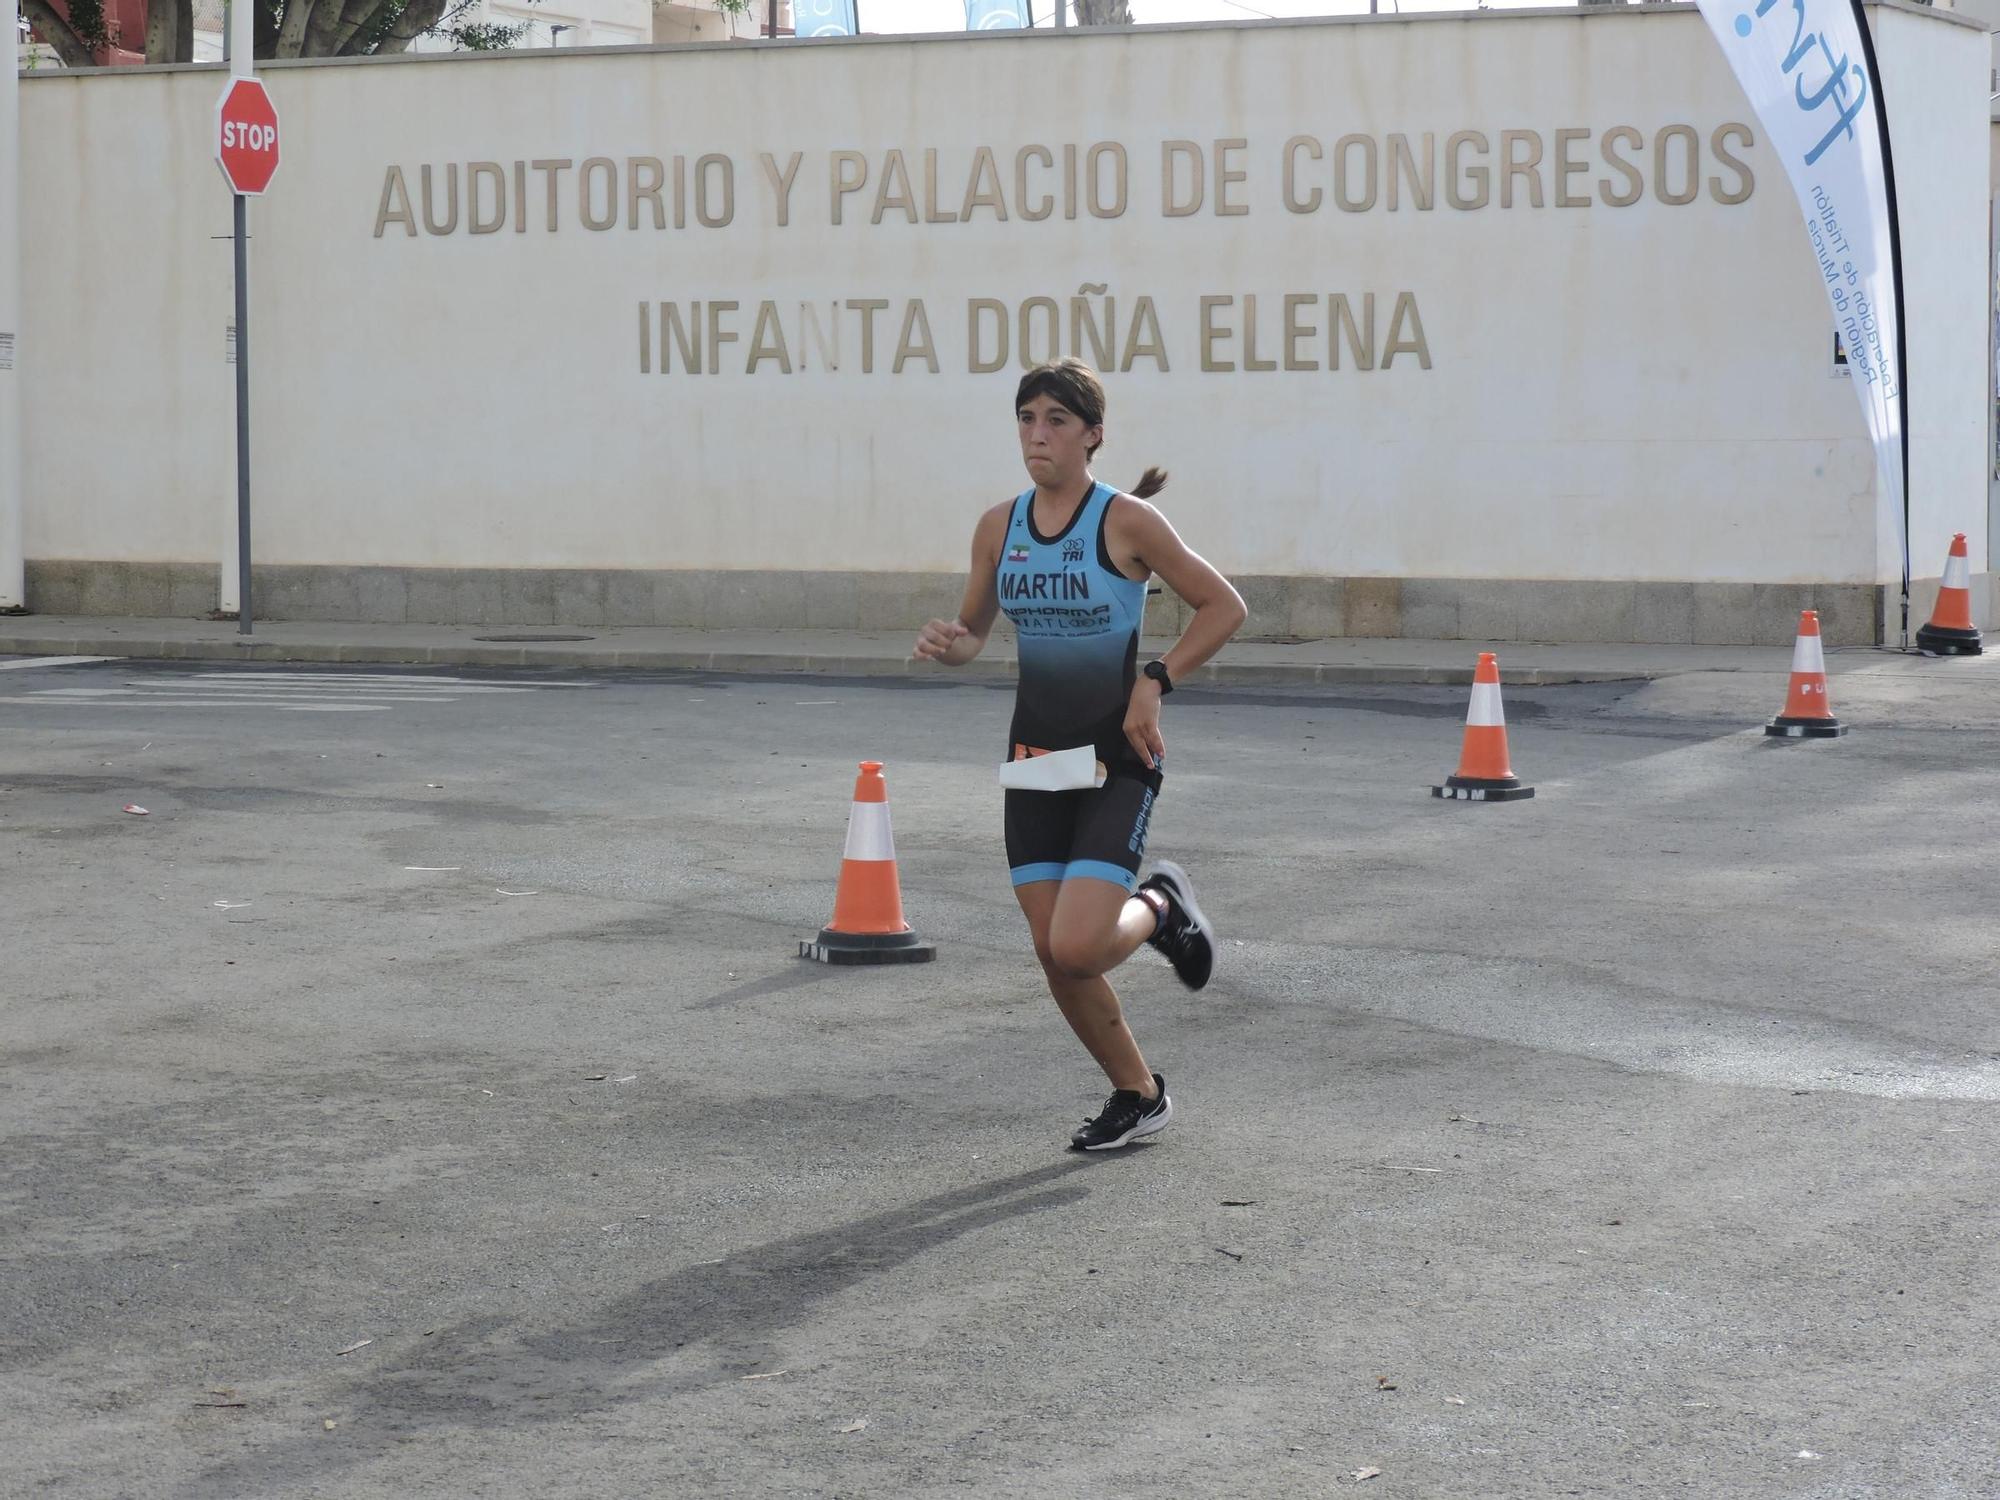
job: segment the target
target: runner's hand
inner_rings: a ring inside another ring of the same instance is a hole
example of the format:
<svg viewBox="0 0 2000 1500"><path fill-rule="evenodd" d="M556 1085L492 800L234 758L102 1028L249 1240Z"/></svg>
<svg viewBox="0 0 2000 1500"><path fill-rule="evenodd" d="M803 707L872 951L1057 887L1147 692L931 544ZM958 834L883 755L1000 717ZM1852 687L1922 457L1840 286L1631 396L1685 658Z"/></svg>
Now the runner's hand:
<svg viewBox="0 0 2000 1500"><path fill-rule="evenodd" d="M957 641L972 633L965 625L956 619L949 621L932 619L921 630L912 652L912 659L944 660Z"/></svg>
<svg viewBox="0 0 2000 1500"><path fill-rule="evenodd" d="M1148 767L1157 767L1164 759L1165 746L1159 723L1162 694L1157 684L1142 676L1133 689L1123 727L1127 741Z"/></svg>

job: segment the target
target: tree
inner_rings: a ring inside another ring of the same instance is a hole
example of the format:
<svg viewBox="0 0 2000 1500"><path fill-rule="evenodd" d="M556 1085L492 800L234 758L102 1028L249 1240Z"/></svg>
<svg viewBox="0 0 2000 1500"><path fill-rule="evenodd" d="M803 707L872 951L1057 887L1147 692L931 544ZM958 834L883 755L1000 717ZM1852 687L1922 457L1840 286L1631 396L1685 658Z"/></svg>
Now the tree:
<svg viewBox="0 0 2000 1500"><path fill-rule="evenodd" d="M1078 24L1082 26L1128 26L1134 24L1128 0L1075 0Z"/></svg>
<svg viewBox="0 0 2000 1500"><path fill-rule="evenodd" d="M259 60L403 53L417 37L429 34L445 35L468 50L510 46L525 29L461 21L477 0L235 0L256 5L254 55ZM94 52L107 42L102 0L22 0L23 11L35 30L53 46L66 67L91 66ZM142 48L147 64L192 61L193 25L191 0L151 0Z"/></svg>

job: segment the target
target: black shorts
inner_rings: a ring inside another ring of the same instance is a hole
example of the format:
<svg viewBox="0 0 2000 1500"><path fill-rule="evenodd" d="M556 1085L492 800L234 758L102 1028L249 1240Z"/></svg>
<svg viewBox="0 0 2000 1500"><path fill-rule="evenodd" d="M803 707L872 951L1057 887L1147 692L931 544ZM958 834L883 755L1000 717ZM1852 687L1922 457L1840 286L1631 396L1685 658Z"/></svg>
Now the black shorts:
<svg viewBox="0 0 2000 1500"><path fill-rule="evenodd" d="M1150 779L1113 773L1101 788L1056 792L1009 790L1005 792L1005 842L1014 885L1083 877L1109 881L1131 892L1135 886L1158 788Z"/></svg>

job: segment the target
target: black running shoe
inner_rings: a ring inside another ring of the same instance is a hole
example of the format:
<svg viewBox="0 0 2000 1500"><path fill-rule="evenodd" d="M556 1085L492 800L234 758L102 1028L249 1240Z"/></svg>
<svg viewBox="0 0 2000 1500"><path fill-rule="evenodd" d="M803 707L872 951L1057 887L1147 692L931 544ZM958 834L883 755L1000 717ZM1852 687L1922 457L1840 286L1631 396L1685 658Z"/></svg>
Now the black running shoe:
<svg viewBox="0 0 2000 1500"><path fill-rule="evenodd" d="M1169 958L1180 980L1191 989L1199 990L1209 982L1215 963L1214 929L1196 901L1192 884L1184 869L1171 861L1159 861L1153 873L1140 883L1141 887L1155 889L1167 898L1169 910L1157 933L1147 941Z"/></svg>
<svg viewBox="0 0 2000 1500"><path fill-rule="evenodd" d="M1153 1077L1158 1091L1157 1097L1149 1100L1134 1090L1117 1090L1111 1094L1099 1116L1088 1120L1071 1134L1072 1150L1099 1151L1120 1148L1137 1139L1157 1132L1167 1124L1172 1114L1172 1104L1161 1075L1155 1073Z"/></svg>

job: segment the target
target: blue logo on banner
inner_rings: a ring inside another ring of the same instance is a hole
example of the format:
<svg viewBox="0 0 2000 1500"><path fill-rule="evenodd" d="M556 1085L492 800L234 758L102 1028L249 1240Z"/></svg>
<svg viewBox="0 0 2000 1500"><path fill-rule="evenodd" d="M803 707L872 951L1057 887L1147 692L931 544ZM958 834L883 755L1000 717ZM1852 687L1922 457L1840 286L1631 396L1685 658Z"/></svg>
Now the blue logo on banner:
<svg viewBox="0 0 2000 1500"><path fill-rule="evenodd" d="M1026 28L1029 23L1027 0L965 0L966 30L973 31Z"/></svg>
<svg viewBox="0 0 2000 1500"><path fill-rule="evenodd" d="M1854 140L1854 122L1868 99L1866 64L1855 65L1845 54L1836 59L1823 35L1806 29L1807 0L1792 0L1794 35L1782 62L1782 71L1789 76L1817 49L1828 71L1825 80L1809 96L1803 72L1796 78L1795 95L1798 108L1809 115L1831 101L1836 117L1831 128L1804 158L1806 166L1813 166L1841 133ZM1733 22L1736 35L1747 38L1752 34L1754 24L1750 15L1740 13ZM1760 0L1755 15L1762 19L1779 0Z"/></svg>
<svg viewBox="0 0 2000 1500"><path fill-rule="evenodd" d="M854 0L794 0L794 30L797 37L851 36L859 33Z"/></svg>

